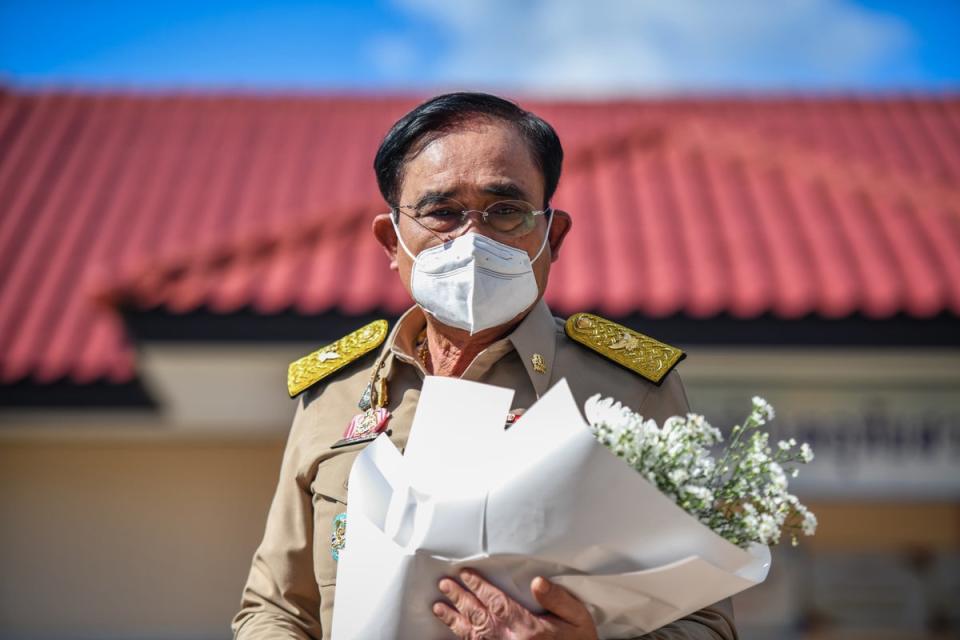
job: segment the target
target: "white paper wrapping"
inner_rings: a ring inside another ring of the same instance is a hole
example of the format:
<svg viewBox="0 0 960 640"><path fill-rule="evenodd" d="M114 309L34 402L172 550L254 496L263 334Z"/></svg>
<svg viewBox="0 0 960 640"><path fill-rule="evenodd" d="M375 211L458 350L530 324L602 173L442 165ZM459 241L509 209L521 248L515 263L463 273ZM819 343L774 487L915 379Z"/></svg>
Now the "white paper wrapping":
<svg viewBox="0 0 960 640"><path fill-rule="evenodd" d="M426 378L404 456L385 435L377 439L358 456L350 473L345 546L340 552L332 633L334 640L450 637L447 628L434 618L430 606L442 597L436 586L441 577L471 566L532 611L541 611L529 592L530 580L541 574L573 592L590 610L602 639L636 637L765 580L771 562L768 548L757 545L746 551L730 544L680 509L635 471L593 438L564 379L558 383L508 430L503 429L513 394L511 390L450 378Z"/></svg>

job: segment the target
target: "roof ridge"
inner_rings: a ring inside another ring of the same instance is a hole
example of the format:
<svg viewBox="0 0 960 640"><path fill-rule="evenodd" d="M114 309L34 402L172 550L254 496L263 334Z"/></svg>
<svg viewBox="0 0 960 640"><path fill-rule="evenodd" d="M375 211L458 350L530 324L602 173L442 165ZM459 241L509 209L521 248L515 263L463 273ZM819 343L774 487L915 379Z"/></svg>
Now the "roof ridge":
<svg viewBox="0 0 960 640"><path fill-rule="evenodd" d="M115 275L102 275L89 282L87 287L96 302L110 306L142 305L146 293L157 289L162 284L177 279L192 271L207 271L222 268L235 261L250 257L260 259L293 246L315 242L322 235L331 235L350 231L378 207L371 203L349 205L320 217L313 213L298 220L288 221L278 228L272 224L251 225L242 236L216 242L201 243L176 252L151 256Z"/></svg>

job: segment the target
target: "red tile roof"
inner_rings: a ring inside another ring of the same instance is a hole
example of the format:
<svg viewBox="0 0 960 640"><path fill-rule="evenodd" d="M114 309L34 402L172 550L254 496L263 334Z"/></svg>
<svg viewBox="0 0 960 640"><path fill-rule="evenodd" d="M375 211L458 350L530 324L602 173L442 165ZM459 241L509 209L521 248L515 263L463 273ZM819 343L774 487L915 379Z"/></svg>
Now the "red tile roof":
<svg viewBox="0 0 960 640"><path fill-rule="evenodd" d="M292 309L302 314L399 312L410 303L369 233L370 216L383 209L370 167L381 134L416 100L361 98L21 93L0 90L0 381L126 381L134 376L133 350L113 303L118 301L180 313L201 308L217 314L247 309L266 314ZM960 314L960 96L890 98L695 99L598 103L526 103L557 126L569 156L554 205L571 211L576 223L551 277L548 299L560 314L590 308L616 317L628 314L755 317L766 312L782 318L821 317Z"/></svg>

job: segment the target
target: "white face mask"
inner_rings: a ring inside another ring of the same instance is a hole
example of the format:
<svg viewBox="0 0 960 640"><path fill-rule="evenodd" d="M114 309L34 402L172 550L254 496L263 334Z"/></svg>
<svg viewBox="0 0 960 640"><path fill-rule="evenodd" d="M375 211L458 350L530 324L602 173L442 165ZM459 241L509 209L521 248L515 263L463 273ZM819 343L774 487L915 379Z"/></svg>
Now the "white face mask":
<svg viewBox="0 0 960 640"><path fill-rule="evenodd" d="M414 261L411 279L411 288L414 299L423 309L445 325L469 331L471 335L483 330L506 323L531 306L537 299L539 290L532 266L544 250L552 221L552 215L543 242L532 261L525 251L501 243L472 231L414 256L403 242L395 218L394 225L400 245Z"/></svg>

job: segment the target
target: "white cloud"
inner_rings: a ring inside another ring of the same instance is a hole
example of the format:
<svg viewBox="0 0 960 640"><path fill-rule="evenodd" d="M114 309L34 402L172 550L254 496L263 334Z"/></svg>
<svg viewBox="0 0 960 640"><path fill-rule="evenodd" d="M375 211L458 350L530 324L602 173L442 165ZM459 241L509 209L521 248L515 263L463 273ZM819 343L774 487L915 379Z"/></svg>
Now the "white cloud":
<svg viewBox="0 0 960 640"><path fill-rule="evenodd" d="M394 34L379 34L369 38L364 51L364 56L367 62L378 68L387 81L394 81L406 78L410 69L416 68L420 63L416 44L413 40Z"/></svg>
<svg viewBox="0 0 960 640"><path fill-rule="evenodd" d="M429 43L417 38L417 70L410 69L409 77L420 71L424 84L509 89L533 93L587 95L688 90L826 88L865 86L870 74L881 73L884 64L906 54L913 45L913 35L905 22L842 0L451 0L395 0L399 8L418 20L430 21L441 36ZM386 62L397 75L395 59Z"/></svg>

